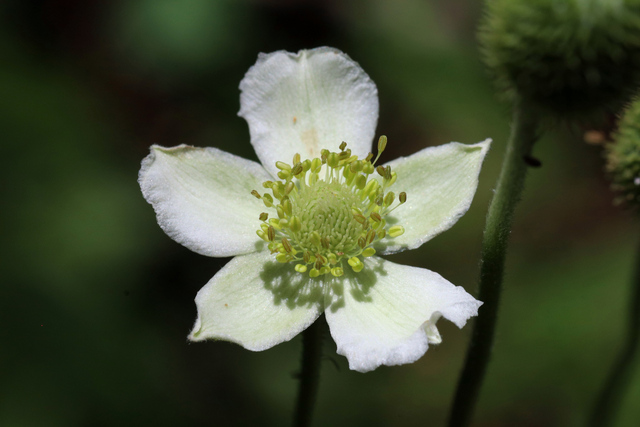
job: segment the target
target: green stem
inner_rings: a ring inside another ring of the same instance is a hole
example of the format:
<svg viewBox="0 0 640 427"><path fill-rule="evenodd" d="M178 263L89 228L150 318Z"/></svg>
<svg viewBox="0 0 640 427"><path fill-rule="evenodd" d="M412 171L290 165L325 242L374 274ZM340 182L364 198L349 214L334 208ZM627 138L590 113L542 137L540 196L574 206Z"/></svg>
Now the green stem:
<svg viewBox="0 0 640 427"><path fill-rule="evenodd" d="M528 161L534 143L538 138L538 117L518 101L514 107L512 129L494 196L489 206L483 238L481 267L478 299L484 303L475 322L471 340L463 370L458 385L449 421L449 427L461 427L469 425L490 357L493 343L501 290L506 251L515 208L523 190Z"/></svg>
<svg viewBox="0 0 640 427"><path fill-rule="evenodd" d="M612 426L616 414L619 408L625 389L628 384L640 346L640 247L639 245L635 267L635 273L632 284L629 309L626 341L610 373L594 406L590 426L595 427Z"/></svg>
<svg viewBox="0 0 640 427"><path fill-rule="evenodd" d="M294 427L307 427L311 425L312 418L312 414L316 399L319 382L322 351L323 328L324 324L324 317L322 316L303 332L303 344L302 363L300 375L300 381L294 421Z"/></svg>

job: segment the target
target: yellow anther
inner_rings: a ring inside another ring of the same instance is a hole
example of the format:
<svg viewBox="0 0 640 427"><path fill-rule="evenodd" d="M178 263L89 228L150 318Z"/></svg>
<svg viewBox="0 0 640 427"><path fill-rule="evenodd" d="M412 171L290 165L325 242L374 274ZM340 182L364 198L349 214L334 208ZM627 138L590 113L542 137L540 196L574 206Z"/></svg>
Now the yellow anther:
<svg viewBox="0 0 640 427"><path fill-rule="evenodd" d="M395 172L391 172L391 177L388 183L387 182L387 187L392 185L396 182L397 178L397 173Z"/></svg>
<svg viewBox="0 0 640 427"><path fill-rule="evenodd" d="M274 182L270 181L266 181L262 183L262 186L265 188L272 188L274 184Z"/></svg>
<svg viewBox="0 0 640 427"><path fill-rule="evenodd" d="M384 206L387 207L394 203L395 197L395 193L393 192L388 192L386 196L384 198Z"/></svg>
<svg viewBox="0 0 640 427"><path fill-rule="evenodd" d="M337 167L340 159L339 160L339 155L336 153L330 153L327 157L327 165L334 168Z"/></svg>
<svg viewBox="0 0 640 427"><path fill-rule="evenodd" d="M291 215L292 213L292 204L289 198L285 198L282 203L282 208L283 206L284 211L287 215Z"/></svg>
<svg viewBox="0 0 640 427"><path fill-rule="evenodd" d="M283 180L288 180L291 176L291 171L289 170L282 170L277 173L277 176Z"/></svg>
<svg viewBox="0 0 640 427"><path fill-rule="evenodd" d="M291 166L289 164L279 161L278 160L275 164L277 168L284 171L284 170L289 171L291 170Z"/></svg>
<svg viewBox="0 0 640 427"><path fill-rule="evenodd" d="M321 238L320 234L316 231L313 231L310 237L312 244L318 247L321 245Z"/></svg>
<svg viewBox="0 0 640 427"><path fill-rule="evenodd" d="M301 157L299 153L295 153L293 157L293 162L291 162L295 165L301 162Z"/></svg>
<svg viewBox="0 0 640 427"><path fill-rule="evenodd" d="M367 183L365 187L362 191L364 197L368 197L373 194L376 194L376 190L378 189L379 185L377 181L373 179Z"/></svg>
<svg viewBox="0 0 640 427"><path fill-rule="evenodd" d="M295 188L295 184L291 181L289 181L285 186L284 193L285 195L289 195L293 190Z"/></svg>
<svg viewBox="0 0 640 427"><path fill-rule="evenodd" d="M348 263L352 268L355 272L360 272L364 267L364 265L360 259L356 257L353 257L348 260Z"/></svg>
<svg viewBox="0 0 640 427"><path fill-rule="evenodd" d="M259 237L263 240L269 242L268 237L264 231L262 230L257 230L256 232Z"/></svg>
<svg viewBox="0 0 640 427"><path fill-rule="evenodd" d="M340 267L335 267L330 270L332 275L336 277L339 277L343 275L344 273L343 269Z"/></svg>
<svg viewBox="0 0 640 427"><path fill-rule="evenodd" d="M362 256L366 257L370 257L374 255L376 252L374 248L369 247L362 252Z"/></svg>
<svg viewBox="0 0 640 427"><path fill-rule="evenodd" d="M336 254L332 253L329 253L327 256L328 261L331 265L335 265L337 262L337 258Z"/></svg>
<svg viewBox="0 0 640 427"><path fill-rule="evenodd" d="M292 231L296 233L300 231L301 229L301 222L298 216L292 216L289 221L289 226Z"/></svg>
<svg viewBox="0 0 640 427"><path fill-rule="evenodd" d="M315 268L312 268L309 272L309 276L312 278L318 277L320 274L319 270Z"/></svg>
<svg viewBox="0 0 640 427"><path fill-rule="evenodd" d="M279 231L282 229L281 224L279 219L274 218L270 218L269 220L269 224L277 230Z"/></svg>
<svg viewBox="0 0 640 427"><path fill-rule="evenodd" d="M303 264L298 264L294 267L295 271L296 271L300 273L305 273L307 270L307 266Z"/></svg>
<svg viewBox="0 0 640 427"><path fill-rule="evenodd" d="M387 144L387 138L385 135L381 135L378 141L378 154L382 153L385 149Z"/></svg>
<svg viewBox="0 0 640 427"><path fill-rule="evenodd" d="M404 229L402 226L398 225L397 225L389 228L388 232L391 237L397 237L403 234L405 230Z"/></svg>
<svg viewBox="0 0 640 427"><path fill-rule="evenodd" d="M278 253L280 254L276 255L276 260L281 263L287 263L289 260L289 255L285 253Z"/></svg>
<svg viewBox="0 0 640 427"><path fill-rule="evenodd" d="M310 168L311 172L315 173L319 172L322 166L322 161L318 158L314 158L311 162Z"/></svg>

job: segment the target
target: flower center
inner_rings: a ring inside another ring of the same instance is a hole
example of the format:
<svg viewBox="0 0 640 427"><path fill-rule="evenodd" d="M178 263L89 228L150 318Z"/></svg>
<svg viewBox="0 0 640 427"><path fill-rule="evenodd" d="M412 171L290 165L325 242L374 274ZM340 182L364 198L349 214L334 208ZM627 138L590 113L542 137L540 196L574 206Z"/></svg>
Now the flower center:
<svg viewBox="0 0 640 427"><path fill-rule="evenodd" d="M329 273L337 277L343 275L347 263L356 273L365 268L361 258L375 255L374 243L386 237L396 237L404 233L404 228L399 225L388 227L384 217L406 201L406 193L400 193L397 199L394 193L386 190L398 179L389 166L374 166L386 146L387 138L383 135L378 142L378 155L372 163L373 153L361 160L352 155L345 142L340 145L340 153L322 149L321 157L301 161L299 153L293 157L293 166L282 162L276 162L280 181L265 181L262 186L272 192L261 195L254 189L251 194L263 201L266 207L275 210L276 216L269 218L269 213L262 212L259 217L262 223L257 231L258 236L267 242L270 250L281 263L294 262L296 271L314 277ZM376 172L380 177L371 177Z"/></svg>

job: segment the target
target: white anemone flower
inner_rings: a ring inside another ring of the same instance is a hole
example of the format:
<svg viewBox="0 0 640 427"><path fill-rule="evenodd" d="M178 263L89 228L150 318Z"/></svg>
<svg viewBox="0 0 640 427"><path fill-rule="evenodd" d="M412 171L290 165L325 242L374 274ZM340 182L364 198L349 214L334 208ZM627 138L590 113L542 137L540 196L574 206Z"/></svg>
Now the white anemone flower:
<svg viewBox="0 0 640 427"><path fill-rule="evenodd" d="M396 264L377 256L416 248L451 226L468 210L477 187L480 167L489 147L490 139L473 145L454 143L424 149L412 155L377 167L370 151L378 118L377 87L359 65L345 54L333 48L324 47L293 53L281 51L261 55L241 82L240 115L248 122L251 142L262 165L211 147L201 148L183 145L167 148L154 145L143 162L138 178L144 197L154 207L159 225L175 241L204 256L233 257L196 295L198 316L189 338L192 342L211 339L232 341L250 350L262 351L289 340L311 325L324 312L339 354L346 356L351 369L365 373L382 365L413 363L427 351L429 345L442 342L435 323L442 316L462 328L482 303L430 270ZM386 145L386 137L379 138L378 155Z"/></svg>

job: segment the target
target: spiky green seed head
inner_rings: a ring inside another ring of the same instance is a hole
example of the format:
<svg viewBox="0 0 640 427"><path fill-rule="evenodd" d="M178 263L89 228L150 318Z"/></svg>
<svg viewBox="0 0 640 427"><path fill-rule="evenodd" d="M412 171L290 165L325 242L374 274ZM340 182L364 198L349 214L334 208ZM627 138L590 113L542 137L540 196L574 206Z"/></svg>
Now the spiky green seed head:
<svg viewBox="0 0 640 427"><path fill-rule="evenodd" d="M640 205L640 99L636 99L629 107L621 120L619 128L612 141L606 148L607 161L607 170L612 182L611 187L617 194L616 202L637 209Z"/></svg>
<svg viewBox="0 0 640 427"><path fill-rule="evenodd" d="M484 59L498 86L509 97L519 97L530 105L553 117L568 119L587 119L598 116L603 112L617 112L634 94L640 82L640 0L490 0L479 34Z"/></svg>

